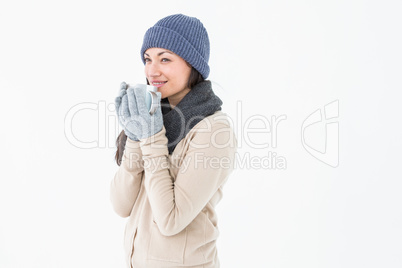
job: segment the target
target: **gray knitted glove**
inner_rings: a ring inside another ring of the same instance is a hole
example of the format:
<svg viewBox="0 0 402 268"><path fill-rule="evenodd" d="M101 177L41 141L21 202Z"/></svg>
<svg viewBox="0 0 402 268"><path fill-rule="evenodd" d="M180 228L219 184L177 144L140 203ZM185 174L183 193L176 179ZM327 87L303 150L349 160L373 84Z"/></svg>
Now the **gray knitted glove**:
<svg viewBox="0 0 402 268"><path fill-rule="evenodd" d="M127 96L127 92L126 90L128 86L124 81L120 85L120 89L119 94L115 99L115 105L116 113L118 117L119 124L122 126L125 133L130 139L138 141L139 139L132 133L125 128L123 114L123 110L128 109ZM123 103L123 99L127 99L124 101Z"/></svg>
<svg viewBox="0 0 402 268"><path fill-rule="evenodd" d="M163 125L163 121L161 109L161 106L158 107L153 115L150 115L145 100L145 90L139 87L131 87L126 90L126 94L122 93L118 96L122 96L120 101L118 116L119 114L119 122L123 125L125 133L130 139L137 140L147 138L157 133L162 130ZM158 103L160 103L161 97L161 92L156 92L158 99Z"/></svg>

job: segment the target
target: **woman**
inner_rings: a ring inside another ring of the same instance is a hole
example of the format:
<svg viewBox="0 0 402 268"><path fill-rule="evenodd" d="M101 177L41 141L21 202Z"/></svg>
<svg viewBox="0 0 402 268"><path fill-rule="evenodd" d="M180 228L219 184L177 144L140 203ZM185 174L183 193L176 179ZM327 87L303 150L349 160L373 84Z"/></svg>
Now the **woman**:
<svg viewBox="0 0 402 268"><path fill-rule="evenodd" d="M209 41L207 31L197 18L178 14L166 17L160 20L146 32L141 52L148 84L156 86L160 105L155 113L150 115L145 105L144 92L139 88L130 88L123 82L120 94L116 99L116 108L123 132L118 136L116 158L119 168L111 184L111 199L115 212L123 217L128 217L125 233L125 249L129 267L159 268L166 267L219 267L219 260L217 254L216 241L219 234L215 207L222 197L222 188L234 166L237 141L226 114L221 111L222 102L213 92L210 81L205 80L209 74Z"/></svg>

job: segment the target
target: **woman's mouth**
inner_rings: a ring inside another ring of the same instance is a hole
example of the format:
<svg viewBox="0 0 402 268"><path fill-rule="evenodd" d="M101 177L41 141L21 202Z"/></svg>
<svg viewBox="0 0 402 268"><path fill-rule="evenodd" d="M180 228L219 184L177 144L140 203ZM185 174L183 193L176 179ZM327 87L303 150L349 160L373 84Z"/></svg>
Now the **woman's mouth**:
<svg viewBox="0 0 402 268"><path fill-rule="evenodd" d="M158 87L158 88L162 86L168 82L166 81L153 81L152 84L152 86Z"/></svg>

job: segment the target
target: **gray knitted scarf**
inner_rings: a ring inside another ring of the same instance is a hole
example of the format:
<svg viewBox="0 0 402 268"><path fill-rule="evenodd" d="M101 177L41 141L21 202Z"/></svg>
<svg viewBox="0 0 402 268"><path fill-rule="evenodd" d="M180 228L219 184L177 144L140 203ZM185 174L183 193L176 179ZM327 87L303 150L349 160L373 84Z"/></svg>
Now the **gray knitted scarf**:
<svg viewBox="0 0 402 268"><path fill-rule="evenodd" d="M168 148L169 154L172 154L176 146L198 122L208 116L213 114L217 111L221 110L221 106L223 103L219 97L214 94L210 81L206 80L194 86L175 107L174 109L171 109L167 98L162 99L161 102L163 118L163 123L166 130L166 135L168 139Z"/></svg>

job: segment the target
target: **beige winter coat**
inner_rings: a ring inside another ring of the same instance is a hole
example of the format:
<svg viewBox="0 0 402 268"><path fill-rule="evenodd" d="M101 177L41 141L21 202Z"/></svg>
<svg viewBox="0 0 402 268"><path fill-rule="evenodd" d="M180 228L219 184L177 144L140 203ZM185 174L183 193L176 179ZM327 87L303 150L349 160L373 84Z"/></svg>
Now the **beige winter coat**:
<svg viewBox="0 0 402 268"><path fill-rule="evenodd" d="M125 233L125 243L126 256L129 266L135 268L191 267L218 268L219 264L216 246L216 241L219 234L215 207L222 197L222 188L235 166L235 155L237 148L237 141L226 114L219 110L216 113L203 119L191 129L187 135L180 141L171 155L168 154L167 145L164 126L160 132L146 139L139 141L127 140L122 162L111 184L111 199L115 212L123 217L128 217Z"/></svg>

